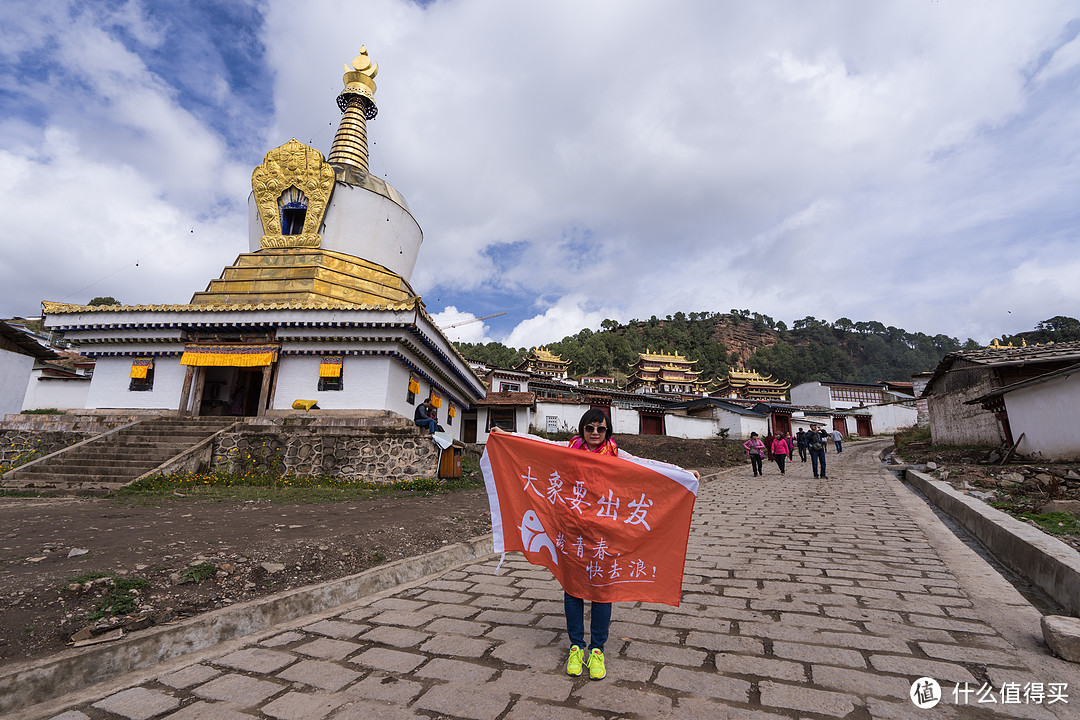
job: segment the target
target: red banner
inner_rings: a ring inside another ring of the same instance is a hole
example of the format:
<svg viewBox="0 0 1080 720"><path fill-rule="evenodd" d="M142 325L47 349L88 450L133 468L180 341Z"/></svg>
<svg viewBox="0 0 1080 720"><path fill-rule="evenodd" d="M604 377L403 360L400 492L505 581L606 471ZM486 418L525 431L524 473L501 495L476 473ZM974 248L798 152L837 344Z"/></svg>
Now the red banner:
<svg viewBox="0 0 1080 720"><path fill-rule="evenodd" d="M520 550L529 562L549 568L568 594L592 601L640 601L679 605L690 524L698 483L693 474L675 466L639 458L626 459L592 453L535 438L499 433L490 434L481 464L488 493L496 552Z"/></svg>

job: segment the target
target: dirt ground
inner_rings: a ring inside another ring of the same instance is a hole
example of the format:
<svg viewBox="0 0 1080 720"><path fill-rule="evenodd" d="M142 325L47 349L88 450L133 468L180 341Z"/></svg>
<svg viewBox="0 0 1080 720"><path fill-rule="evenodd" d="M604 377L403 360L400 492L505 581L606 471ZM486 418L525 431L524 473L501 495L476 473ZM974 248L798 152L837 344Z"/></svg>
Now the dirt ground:
<svg viewBox="0 0 1080 720"><path fill-rule="evenodd" d="M482 487L457 493L387 497L339 503L275 504L265 501L198 501L182 498L166 498L156 507L136 507L113 499L0 497L0 666L65 650L79 631L99 640L118 627L131 631L289 589L344 577L383 563L422 554L490 532L488 502ZM616 436L616 441L629 452L703 471L745 462L740 445L734 441L677 439L663 436ZM130 610L96 620L89 619L102 601L120 594L135 598ZM147 587L125 588L133 580Z"/></svg>
<svg viewBox="0 0 1080 720"><path fill-rule="evenodd" d="M936 447L927 442L914 442L905 446L899 454L907 463L934 463L935 467L928 470L935 476L963 492L975 492L986 501L994 503L1015 516L1022 512L1048 512L1048 502L1059 500L1080 501L1080 463L1040 463L1028 461L1022 458L1001 464L1004 449L993 449ZM1055 535L1058 539L1080 551L1080 537L1073 535ZM1041 530L1037 524L1020 516L1019 519Z"/></svg>

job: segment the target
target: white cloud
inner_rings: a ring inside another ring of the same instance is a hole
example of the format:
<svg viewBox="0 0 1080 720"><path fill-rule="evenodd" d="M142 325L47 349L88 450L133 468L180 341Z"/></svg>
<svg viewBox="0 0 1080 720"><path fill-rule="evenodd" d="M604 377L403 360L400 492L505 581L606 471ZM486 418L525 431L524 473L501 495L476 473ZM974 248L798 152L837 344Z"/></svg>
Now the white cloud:
<svg viewBox="0 0 1080 720"><path fill-rule="evenodd" d="M531 348L555 341L586 328L596 330L603 320L612 317L602 311L585 309L593 303L595 299L580 295L569 295L560 298L557 304L548 308L542 313L521 322L510 332L504 342L507 346L516 348L521 347Z"/></svg>
<svg viewBox="0 0 1080 720"><path fill-rule="evenodd" d="M255 146L264 151L294 136L328 153L340 115L335 104L343 67L364 43L377 63L379 116L368 124L372 170L407 197L425 237L412 283L442 324L503 308L517 324L504 340L516 346L550 342L608 317L619 320L688 311L747 308L789 321L806 316L876 320L908 329L987 338L1076 310L1068 290L1038 293L1016 278L1014 267L1071 267L1080 261L1078 98L1071 91L1080 73L1075 4L1068 2L833 3L589 2L506 3L499 0L446 0L423 6L404 0L312 0L297 14L294 2L261 3L264 24L234 30L257 35L266 54L184 68L220 113L195 112L186 87L152 55L167 43L166 7L125 3L112 10L72 3L4 3L0 88L22 104L0 119L0 150L9 154L8 195L39 214L12 220L23 245L50 249L50 278L19 274L27 255L17 246L1 267L23 291L5 291L6 312L24 312L28 302L78 288L133 262L154 240L197 227L203 238L176 240L169 275L132 274L129 296L189 296L246 247L244 200L254 157L236 162ZM501 323L460 325L461 339L499 337ZM229 74L253 75L266 80L240 102ZM273 102L272 116L251 117L261 91ZM85 258L78 245L88 232L98 251ZM200 224L200 215L224 202L228 211ZM107 234L86 225L87 219L116 224Z"/></svg>
<svg viewBox="0 0 1080 720"><path fill-rule="evenodd" d="M435 314L431 317L447 338L454 342L479 343L487 343L493 341L488 335L489 328L478 318L474 314L460 311L455 306L451 305L444 308L441 312Z"/></svg>

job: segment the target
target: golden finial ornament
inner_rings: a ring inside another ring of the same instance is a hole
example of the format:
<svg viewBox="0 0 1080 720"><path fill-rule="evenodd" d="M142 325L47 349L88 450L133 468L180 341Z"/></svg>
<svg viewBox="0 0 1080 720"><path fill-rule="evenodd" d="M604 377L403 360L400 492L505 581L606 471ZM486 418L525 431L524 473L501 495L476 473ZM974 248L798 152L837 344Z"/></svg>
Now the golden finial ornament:
<svg viewBox="0 0 1080 720"><path fill-rule="evenodd" d="M366 46L361 46L359 53L353 60L351 67L346 63L343 79L344 88L337 98L337 104L343 115L327 161L337 166L349 166L366 174L368 170L368 153L366 131L366 121L376 117L378 110L374 100L376 86L374 79L378 72L378 64L370 59Z"/></svg>

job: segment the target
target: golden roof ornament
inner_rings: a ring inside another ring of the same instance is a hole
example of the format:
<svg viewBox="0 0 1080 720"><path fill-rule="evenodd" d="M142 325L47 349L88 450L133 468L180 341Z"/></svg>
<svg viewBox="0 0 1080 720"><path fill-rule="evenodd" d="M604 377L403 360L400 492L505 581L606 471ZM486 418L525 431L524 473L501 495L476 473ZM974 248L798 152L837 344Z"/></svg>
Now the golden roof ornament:
<svg viewBox="0 0 1080 720"><path fill-rule="evenodd" d="M352 67L346 64L343 79L344 88L337 98L337 104L343 115L327 161L336 165L350 166L366 174L368 170L368 153L366 133L366 121L376 117L378 110L374 100L376 86L374 79L378 71L378 65L369 58L366 46L361 46L358 56L353 60Z"/></svg>

